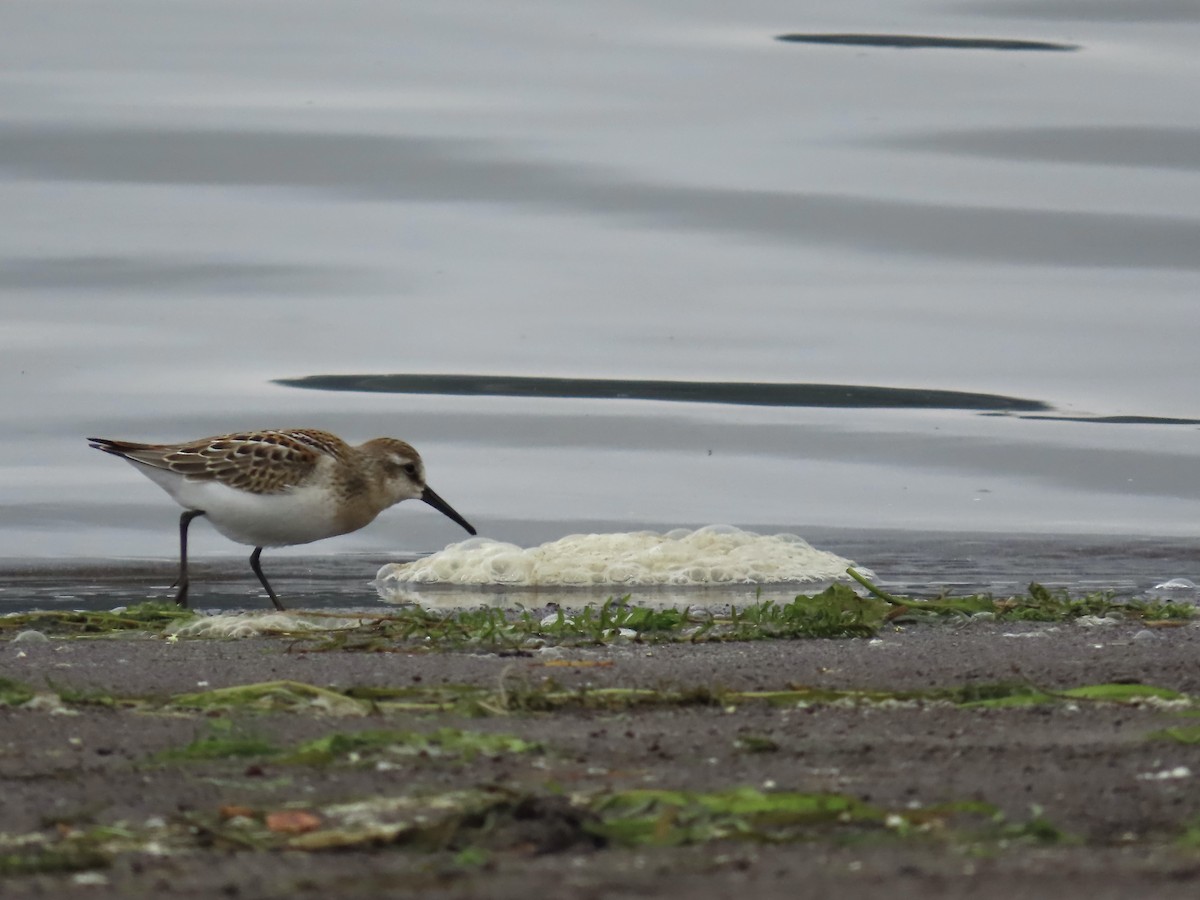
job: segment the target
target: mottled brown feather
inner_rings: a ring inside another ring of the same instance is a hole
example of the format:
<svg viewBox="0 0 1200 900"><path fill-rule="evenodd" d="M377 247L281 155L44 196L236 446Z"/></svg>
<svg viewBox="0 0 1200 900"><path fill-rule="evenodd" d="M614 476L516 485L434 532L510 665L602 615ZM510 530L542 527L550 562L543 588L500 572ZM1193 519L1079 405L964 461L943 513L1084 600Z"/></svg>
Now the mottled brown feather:
<svg viewBox="0 0 1200 900"><path fill-rule="evenodd" d="M172 471L194 480L213 480L233 488L257 494L278 493L300 485L313 475L323 456L339 462L347 462L355 451L341 439L327 432L309 429L286 429L229 434L173 445L157 445L108 440L96 442L100 449L144 464Z"/></svg>

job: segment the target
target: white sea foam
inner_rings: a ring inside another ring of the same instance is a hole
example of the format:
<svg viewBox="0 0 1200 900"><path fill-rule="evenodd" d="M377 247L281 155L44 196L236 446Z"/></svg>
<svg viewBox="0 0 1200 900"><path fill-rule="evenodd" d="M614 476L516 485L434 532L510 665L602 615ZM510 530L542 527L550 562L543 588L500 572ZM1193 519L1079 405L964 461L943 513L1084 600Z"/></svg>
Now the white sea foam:
<svg viewBox="0 0 1200 900"><path fill-rule="evenodd" d="M662 586L687 587L806 583L843 579L852 561L814 548L795 534L762 535L729 526L712 525L697 530L677 529L664 534L646 531L629 533L575 534L530 549L477 536L414 562L389 564L380 569L376 585L385 600L409 585L509 586L515 588L550 587Z"/></svg>
<svg viewBox="0 0 1200 900"><path fill-rule="evenodd" d="M290 612L270 612L215 615L193 618L167 628L164 633L172 637L193 638L244 638L270 634L287 634L328 631L357 626L363 621L359 619L324 617L308 618Z"/></svg>

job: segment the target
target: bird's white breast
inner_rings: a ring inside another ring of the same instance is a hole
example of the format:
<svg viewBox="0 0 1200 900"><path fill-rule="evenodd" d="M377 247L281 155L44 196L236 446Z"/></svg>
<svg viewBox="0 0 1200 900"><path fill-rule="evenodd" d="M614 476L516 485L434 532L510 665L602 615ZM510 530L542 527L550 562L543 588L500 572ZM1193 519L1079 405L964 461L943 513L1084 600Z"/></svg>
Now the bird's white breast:
<svg viewBox="0 0 1200 900"><path fill-rule="evenodd" d="M183 507L203 511L214 528L229 539L252 546L282 546L307 543L343 533L347 530L341 523L336 495L326 487L311 484L273 494L256 494L232 488L212 480L190 480L174 472L134 463L135 467L165 490Z"/></svg>

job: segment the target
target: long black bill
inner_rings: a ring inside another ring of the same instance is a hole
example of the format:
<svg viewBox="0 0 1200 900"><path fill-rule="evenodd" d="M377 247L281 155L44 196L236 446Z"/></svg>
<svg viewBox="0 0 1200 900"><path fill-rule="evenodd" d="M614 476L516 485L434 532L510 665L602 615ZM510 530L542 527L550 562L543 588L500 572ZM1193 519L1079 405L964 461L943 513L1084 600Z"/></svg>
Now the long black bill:
<svg viewBox="0 0 1200 900"><path fill-rule="evenodd" d="M476 535L476 529L469 523L435 492L426 485L420 499L460 525L471 535Z"/></svg>

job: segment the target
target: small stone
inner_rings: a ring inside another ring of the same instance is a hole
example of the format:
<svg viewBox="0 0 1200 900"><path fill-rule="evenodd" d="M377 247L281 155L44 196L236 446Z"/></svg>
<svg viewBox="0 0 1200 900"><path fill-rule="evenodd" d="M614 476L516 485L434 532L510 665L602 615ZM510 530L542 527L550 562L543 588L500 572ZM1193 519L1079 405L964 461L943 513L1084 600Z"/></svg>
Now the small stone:
<svg viewBox="0 0 1200 900"><path fill-rule="evenodd" d="M1185 578L1172 578L1172 579L1154 586L1154 590L1161 591L1197 591L1197 585L1189 579Z"/></svg>
<svg viewBox="0 0 1200 900"><path fill-rule="evenodd" d="M108 878L105 874L98 872L82 872L73 876L71 880L75 885L88 886L101 886L106 885L110 882Z"/></svg>
<svg viewBox="0 0 1200 900"><path fill-rule="evenodd" d="M65 705L58 694L51 692L44 692L36 694L19 708L32 711L45 712L51 715L61 715L74 716L79 715L78 711L70 708Z"/></svg>
<svg viewBox="0 0 1200 900"><path fill-rule="evenodd" d="M265 823L268 829L273 832L287 834L301 834L318 829L321 825L321 818L310 811L286 809L268 813L265 818Z"/></svg>

